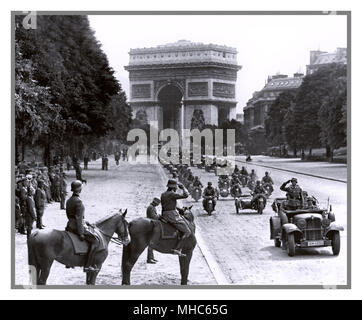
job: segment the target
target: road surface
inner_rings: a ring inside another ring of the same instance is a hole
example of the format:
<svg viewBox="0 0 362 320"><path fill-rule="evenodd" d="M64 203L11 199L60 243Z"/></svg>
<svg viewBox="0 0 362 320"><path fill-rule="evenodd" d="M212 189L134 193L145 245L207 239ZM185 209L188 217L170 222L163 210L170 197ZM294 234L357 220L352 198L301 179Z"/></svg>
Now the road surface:
<svg viewBox="0 0 362 320"><path fill-rule="evenodd" d="M347 285L347 184L283 171L274 169L266 169L255 164L246 164L238 163L238 166L245 165L248 171L255 170L260 179L266 170L270 172L275 184L275 191L269 200L263 215L259 215L250 210L244 210L238 216L235 211L234 202L231 198L222 198L218 201L216 213L209 217L201 208L201 203L196 204L195 211L197 225L212 253L231 284L250 285L334 285ZM318 199L322 207L326 207L329 196L338 223L344 226L345 230L341 235L341 254L337 257L333 256L330 247L304 250L297 250L296 257L289 257L284 250L274 247L269 231L269 219L274 213L271 208L272 198L284 196L283 192L279 190L279 185L295 176L300 186L310 194ZM192 169L194 175L199 175L204 186L210 181L216 186L218 181L216 175L194 167ZM308 164L304 164L304 170L298 162L295 168L290 163L288 169L309 171ZM274 160L269 162L265 158L263 164L273 166L277 165ZM344 173L338 172L338 176L342 177ZM345 167L333 171L345 170Z"/></svg>
<svg viewBox="0 0 362 320"><path fill-rule="evenodd" d="M272 169L268 169L276 185L275 191L268 203L263 215L258 215L254 212L246 211L238 215L235 213L234 202L231 198L218 201L216 213L209 217L202 209L200 200L197 204L191 199L186 199L185 204L192 205L198 233L203 241L195 249L191 265L189 280L189 285L211 285L220 284L219 278L225 279L222 284L241 285L319 285L330 286L347 284L347 187L346 183L339 182ZM297 178L301 187L319 200L322 206L326 205L329 196L338 223L344 226L345 230L341 235L341 254L337 257L333 256L330 248L298 250L295 257L289 257L286 252L274 247L273 241L269 239L269 218L274 214L270 206L274 197L284 196L278 187L293 176ZM86 219L92 222L120 208L128 208L128 221L145 215L145 209L154 196L159 196L165 190L165 180L169 177L168 173L158 165L133 165L121 161L117 167L112 158L109 171L102 171L100 161L89 163L89 170L83 171L88 183L83 189L81 196L86 208ZM178 285L180 281L178 257L155 252L155 258L160 261L155 265L146 264L146 250L138 260L131 275L132 285ZM109 255L98 277L97 285L121 285L121 263L122 249L111 242ZM48 280L48 285L84 285L85 276L81 268L70 270L55 261ZM19 285L28 284L26 236L15 234L15 283ZM47 206L43 222L49 228L63 229L66 224L65 211L59 210L59 202ZM194 174L200 176L204 186L210 180L215 186L218 180L215 175L193 167ZM288 163L288 169L316 171L315 164L305 164L301 168L300 163ZM266 170L256 163L246 165L248 170L255 169L260 178ZM333 174L337 174L339 178L343 178L345 168L332 168ZM263 158L263 165L277 166L275 159ZM73 170L68 173L68 184L76 177ZM223 276L218 278L215 270Z"/></svg>

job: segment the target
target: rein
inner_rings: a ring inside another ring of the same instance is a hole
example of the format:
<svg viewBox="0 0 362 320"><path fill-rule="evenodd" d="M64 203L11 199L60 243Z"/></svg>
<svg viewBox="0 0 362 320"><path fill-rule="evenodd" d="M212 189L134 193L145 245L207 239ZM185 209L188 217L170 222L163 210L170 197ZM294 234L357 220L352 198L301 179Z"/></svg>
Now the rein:
<svg viewBox="0 0 362 320"><path fill-rule="evenodd" d="M114 237L111 235L109 235L104 232L99 228L97 228L101 234L102 233L105 236L110 239L110 242L114 243L120 246L124 244L122 242L121 239L120 241L118 237Z"/></svg>

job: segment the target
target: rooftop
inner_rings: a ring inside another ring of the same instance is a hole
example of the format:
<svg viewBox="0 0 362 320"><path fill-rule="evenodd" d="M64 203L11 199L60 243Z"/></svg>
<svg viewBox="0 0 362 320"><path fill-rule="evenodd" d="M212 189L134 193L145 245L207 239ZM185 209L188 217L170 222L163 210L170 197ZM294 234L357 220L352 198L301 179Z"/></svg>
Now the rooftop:
<svg viewBox="0 0 362 320"><path fill-rule="evenodd" d="M173 43L169 43L148 48L140 48L130 49L129 56L130 58L129 65L145 65L168 64L194 63L207 62L213 62L237 66L237 49L225 45L209 44L205 44L198 42L193 42L186 40L180 40Z"/></svg>

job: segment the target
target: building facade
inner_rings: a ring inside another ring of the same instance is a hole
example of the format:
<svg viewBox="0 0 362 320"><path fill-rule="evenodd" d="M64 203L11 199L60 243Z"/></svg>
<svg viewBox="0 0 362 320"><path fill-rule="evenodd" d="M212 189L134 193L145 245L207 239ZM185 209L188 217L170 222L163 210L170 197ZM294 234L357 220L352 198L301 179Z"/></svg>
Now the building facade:
<svg viewBox="0 0 362 320"><path fill-rule="evenodd" d="M323 51L318 50L316 51L310 51L310 64L306 66L306 74L309 75L316 71L317 70L322 66L332 63L337 63L346 64L347 62L347 49L345 48L337 48L335 52L330 53Z"/></svg>
<svg viewBox="0 0 362 320"><path fill-rule="evenodd" d="M235 118L236 114L235 84L237 79L237 72L242 68L237 63L237 50L230 47L212 44L194 43L189 41L181 40L177 42L150 48L131 49L129 53L129 64L124 68L129 72L130 90L130 103L134 117L146 122L157 121L159 129L173 128L180 132L183 128L190 129L192 120L196 118L206 124L217 125L225 120Z"/></svg>
<svg viewBox="0 0 362 320"><path fill-rule="evenodd" d="M244 123L247 129L251 130L258 128L263 128L266 117L270 107L279 95L280 93L285 91L297 89L301 85L304 75L301 73L295 73L293 77L289 77L285 75L280 74L268 77L267 82L264 87L261 91L254 92L253 97L249 99L246 106L243 110L244 112Z"/></svg>

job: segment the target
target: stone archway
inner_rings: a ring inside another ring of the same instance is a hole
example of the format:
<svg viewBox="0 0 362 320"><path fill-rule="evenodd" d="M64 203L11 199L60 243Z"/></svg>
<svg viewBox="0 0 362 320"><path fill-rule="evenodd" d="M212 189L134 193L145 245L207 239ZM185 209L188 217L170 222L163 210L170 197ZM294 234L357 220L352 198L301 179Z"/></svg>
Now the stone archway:
<svg viewBox="0 0 362 320"><path fill-rule="evenodd" d="M176 85L169 84L160 89L157 98L160 107L161 107L163 115L163 129L171 128L179 131L181 127L181 107L182 103L183 95L180 89Z"/></svg>

